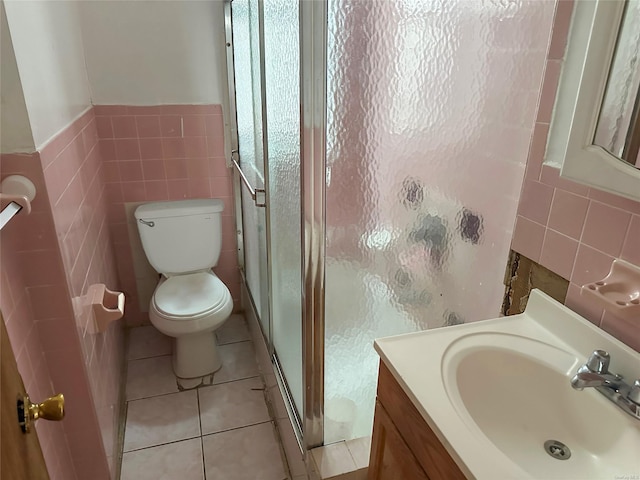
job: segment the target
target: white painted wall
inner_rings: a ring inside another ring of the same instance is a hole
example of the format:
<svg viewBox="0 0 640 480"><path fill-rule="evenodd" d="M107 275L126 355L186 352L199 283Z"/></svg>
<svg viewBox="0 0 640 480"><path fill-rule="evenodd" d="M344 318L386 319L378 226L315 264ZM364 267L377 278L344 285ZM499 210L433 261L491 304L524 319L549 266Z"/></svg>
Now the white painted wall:
<svg viewBox="0 0 640 480"><path fill-rule="evenodd" d="M24 97L19 75L12 43L5 14L4 3L0 2L0 57L2 61L0 72L0 153L25 152L33 152L35 148Z"/></svg>
<svg viewBox="0 0 640 480"><path fill-rule="evenodd" d="M80 8L84 43L93 100L93 104L116 104L135 105L223 103L226 87L223 4L221 0L173 0L163 1L129 0L119 1L95 0L81 2Z"/></svg>
<svg viewBox="0 0 640 480"><path fill-rule="evenodd" d="M72 1L38 1L4 0L5 8L24 96L36 147L39 148L53 136L68 125L91 104L90 94L84 59L78 4Z"/></svg>

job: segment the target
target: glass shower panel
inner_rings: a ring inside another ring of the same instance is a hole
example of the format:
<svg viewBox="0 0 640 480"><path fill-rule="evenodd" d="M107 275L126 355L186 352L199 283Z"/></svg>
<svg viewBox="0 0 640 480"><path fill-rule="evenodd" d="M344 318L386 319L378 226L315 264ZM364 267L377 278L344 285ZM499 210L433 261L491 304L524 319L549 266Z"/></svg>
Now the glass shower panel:
<svg viewBox="0 0 640 480"><path fill-rule="evenodd" d="M303 387L302 382L301 264L300 197L300 133L299 58L298 0L265 0L264 5L264 26L266 90L269 185L270 251L273 261L271 278L273 345L298 412L302 412Z"/></svg>
<svg viewBox="0 0 640 480"><path fill-rule="evenodd" d="M240 164L251 185L259 188L264 185L264 161L261 80L260 67L258 17L258 0L235 0L232 5L236 102ZM242 187L242 204L245 259L245 273L249 290L256 307L265 334L269 339L269 312L265 209L256 207L246 188Z"/></svg>
<svg viewBox="0 0 640 480"><path fill-rule="evenodd" d="M378 360L371 343L378 337L462 323L499 316L504 287L502 283L533 124L555 3L535 0L511 2L454 0L329 0L326 210L327 228L325 323L325 443L371 435Z"/></svg>

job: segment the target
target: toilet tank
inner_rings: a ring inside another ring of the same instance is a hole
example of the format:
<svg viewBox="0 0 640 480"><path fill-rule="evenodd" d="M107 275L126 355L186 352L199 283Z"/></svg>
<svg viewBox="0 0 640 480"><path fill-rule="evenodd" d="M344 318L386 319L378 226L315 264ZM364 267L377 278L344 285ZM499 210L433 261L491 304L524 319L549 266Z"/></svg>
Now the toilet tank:
<svg viewBox="0 0 640 480"><path fill-rule="evenodd" d="M143 248L149 262L157 272L167 274L178 274L210 269L217 264L221 249L221 214L225 205L221 199L194 199L175 201L150 203L139 206L134 213Z"/></svg>

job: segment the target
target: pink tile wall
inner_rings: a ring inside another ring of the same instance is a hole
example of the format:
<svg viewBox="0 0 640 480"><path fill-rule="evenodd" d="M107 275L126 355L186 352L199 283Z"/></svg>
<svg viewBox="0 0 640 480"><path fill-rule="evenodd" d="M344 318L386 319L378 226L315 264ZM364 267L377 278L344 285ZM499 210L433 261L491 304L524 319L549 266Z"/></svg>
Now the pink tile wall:
<svg viewBox="0 0 640 480"><path fill-rule="evenodd" d="M640 267L640 203L560 178L558 169L543 164L550 121L563 58L573 5L573 1L559 1L556 14L536 123L529 155L512 244L514 250L550 269L571 282L565 304L640 352L640 323L621 319L579 294L581 285L606 277L614 258L620 258Z"/></svg>
<svg viewBox="0 0 640 480"><path fill-rule="evenodd" d="M58 328L65 323L64 319L49 318L61 313L55 306L50 313L44 308L46 295L63 287L59 256L56 251L55 233L47 198L39 155L35 153L22 155L4 154L0 157L0 171L2 178L12 174L23 174L33 181L40 195L32 202L32 213L28 216L22 213L13 218L0 233L0 306L9 337L26 390L33 400L40 401L60 391L60 386L50 372L49 360L52 354L48 336L51 331L48 326L55 323L54 331L62 333ZM35 425L51 480L77 479L67 439L65 422L50 422L40 421ZM46 259L47 275L40 275L35 261L30 260L30 256Z"/></svg>
<svg viewBox="0 0 640 480"><path fill-rule="evenodd" d="M149 322L147 312L141 312L138 307L138 296L124 205L128 202L163 201L190 198L221 198L225 204L222 221L223 235L222 253L215 272L230 289L237 309L240 304L240 278L238 269L231 173L227 167L224 156L224 127L221 107L217 105L163 105L159 106L95 106L96 124L102 155L102 163L108 197L108 216L113 244L118 253L118 273L121 285L129 301L127 321L131 325Z"/></svg>
<svg viewBox="0 0 640 480"><path fill-rule="evenodd" d="M87 297L89 286L103 282L109 289L118 290L118 283L115 258L109 237L104 171L98 139L95 117L92 108L70 125L42 150L41 157L55 231L60 249L66 287L66 303L72 307L73 328L79 341L78 350L88 377L93 405L92 413L99 426L98 439L101 448L87 449L89 437L96 438L96 431L79 424L69 431L69 438L76 463L79 478L109 478L105 458L114 477L117 451L120 383L123 359L123 321L115 322L103 332L95 331ZM52 298L62 298L55 292L50 292Z"/></svg>

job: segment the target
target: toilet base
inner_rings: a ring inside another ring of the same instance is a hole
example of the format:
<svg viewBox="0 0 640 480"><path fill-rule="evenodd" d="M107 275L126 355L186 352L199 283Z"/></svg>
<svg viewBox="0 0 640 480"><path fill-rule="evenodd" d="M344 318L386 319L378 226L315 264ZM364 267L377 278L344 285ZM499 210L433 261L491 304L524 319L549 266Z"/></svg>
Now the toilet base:
<svg viewBox="0 0 640 480"><path fill-rule="evenodd" d="M219 355L214 332L210 331L189 335L174 337L173 367L175 375L182 378L191 378L200 377L211 374L219 370L222 366L222 362Z"/></svg>

